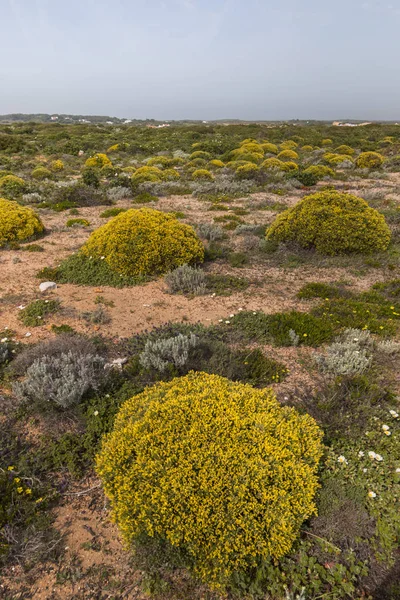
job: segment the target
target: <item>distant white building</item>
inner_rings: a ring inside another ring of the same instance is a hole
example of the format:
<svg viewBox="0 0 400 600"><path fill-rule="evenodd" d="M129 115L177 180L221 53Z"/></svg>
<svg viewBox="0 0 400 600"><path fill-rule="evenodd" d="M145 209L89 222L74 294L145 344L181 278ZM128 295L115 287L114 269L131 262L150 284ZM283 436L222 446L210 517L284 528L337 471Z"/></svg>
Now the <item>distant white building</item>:
<svg viewBox="0 0 400 600"><path fill-rule="evenodd" d="M132 120L128 119L127 118L124 122L124 124L128 124L132 122Z"/></svg>
<svg viewBox="0 0 400 600"><path fill-rule="evenodd" d="M58 116L55 115L50 117L52 121L54 121L58 120Z"/></svg>

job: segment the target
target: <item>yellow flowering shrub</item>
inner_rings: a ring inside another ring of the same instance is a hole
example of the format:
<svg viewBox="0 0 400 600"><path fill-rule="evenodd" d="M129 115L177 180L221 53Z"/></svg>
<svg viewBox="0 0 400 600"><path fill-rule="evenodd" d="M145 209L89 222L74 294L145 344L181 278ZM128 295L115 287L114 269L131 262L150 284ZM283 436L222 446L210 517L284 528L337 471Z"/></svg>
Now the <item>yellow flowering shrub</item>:
<svg viewBox="0 0 400 600"><path fill-rule="evenodd" d="M168 156L160 155L161 156L156 156L152 157L146 161L146 166L156 166L158 167L163 166L161 167L169 166L173 160L169 157Z"/></svg>
<svg viewBox="0 0 400 600"><path fill-rule="evenodd" d="M323 165L311 165L304 170L304 173L311 174L316 176L320 179L323 179L325 177L334 177L335 173L333 169L327 166Z"/></svg>
<svg viewBox="0 0 400 600"><path fill-rule="evenodd" d="M85 163L85 167L88 167L101 168L107 165L111 165L111 162L107 155L103 153L96 153L95 155L87 159Z"/></svg>
<svg viewBox="0 0 400 600"><path fill-rule="evenodd" d="M365 169L371 169L378 168L382 165L384 161L384 157L380 154L376 152L362 152L358 157L356 161L357 167Z"/></svg>
<svg viewBox="0 0 400 600"><path fill-rule="evenodd" d="M178 171L176 169L172 168L168 168L163 171L162 176L163 180L166 181L175 181L180 179L180 175Z"/></svg>
<svg viewBox="0 0 400 600"><path fill-rule="evenodd" d="M109 147L107 150L108 153L115 152L119 150L120 145L118 144L119 143L115 144Z"/></svg>
<svg viewBox="0 0 400 600"><path fill-rule="evenodd" d="M144 166L139 168L133 173L132 178L132 182L137 184L148 181L153 182L158 182L162 180L163 174L162 170L157 167L153 166Z"/></svg>
<svg viewBox="0 0 400 600"><path fill-rule="evenodd" d="M0 177L0 193L12 198L16 197L20 195L24 192L26 188L26 184L24 180L19 177L10 174Z"/></svg>
<svg viewBox="0 0 400 600"><path fill-rule="evenodd" d="M84 255L98 258L102 257L113 270L125 276L151 275L165 273L181 265L204 261L204 247L191 226L179 222L174 216L149 208L129 209L118 215L92 233L81 250Z"/></svg>
<svg viewBox="0 0 400 600"><path fill-rule="evenodd" d="M353 158L348 155L342 154L329 153L325 153L323 156L324 160L330 164L335 165L337 165L345 161L348 161L353 162Z"/></svg>
<svg viewBox="0 0 400 600"><path fill-rule="evenodd" d="M234 150L232 154L249 153L264 154L264 152L262 146L258 142L252 141L246 141L241 143L239 148L235 150Z"/></svg>
<svg viewBox="0 0 400 600"><path fill-rule="evenodd" d="M365 200L352 195L331 190L317 193L307 196L301 200L293 207L280 214L272 224L267 233L267 239L279 242L295 241L305 248L313 247L321 253L331 255L356 252L361 253L367 253L386 250L390 242L391 234L383 216L377 211L369 206Z"/></svg>
<svg viewBox="0 0 400 600"><path fill-rule="evenodd" d="M188 555L195 574L213 587L224 587L233 573L256 564L257 559L268 556L277 559L290 551L303 521L315 512L314 496L318 487L317 470L322 451L322 432L309 414L301 415L293 408L281 407L271 390L262 390L215 375L192 371L186 376L154 385L125 403L116 418L114 430L105 440L97 461L97 471L103 482L105 491L111 502L113 516L128 546L144 536L160 538Z"/></svg>
<svg viewBox="0 0 400 600"><path fill-rule="evenodd" d="M225 165L226 164L222 161L218 159L214 159L210 161L209 164L210 167L223 168Z"/></svg>
<svg viewBox="0 0 400 600"><path fill-rule="evenodd" d="M338 154L352 156L355 154L355 150L351 147L345 144L343 144L336 148L335 151Z"/></svg>
<svg viewBox="0 0 400 600"><path fill-rule="evenodd" d="M309 152L313 151L313 146L309 145L305 145L301 147L301 150L305 152Z"/></svg>
<svg viewBox="0 0 400 600"><path fill-rule="evenodd" d="M288 150L286 149L292 150L296 148L297 148L298 144L293 140L286 140L280 144L280 149L283 150Z"/></svg>
<svg viewBox="0 0 400 600"><path fill-rule="evenodd" d="M21 241L27 239L44 231L44 227L40 219L32 209L21 206L15 202L0 198L0 248L10 242Z"/></svg>
<svg viewBox="0 0 400 600"><path fill-rule="evenodd" d="M280 160L296 160L300 157L299 156L294 150L287 149L280 152L276 157Z"/></svg>
<svg viewBox="0 0 400 600"><path fill-rule="evenodd" d="M189 158L192 160L197 158L201 158L206 160L210 160L212 157L212 155L208 152L199 150L192 153Z"/></svg>
<svg viewBox="0 0 400 600"><path fill-rule="evenodd" d="M50 164L50 167L53 172L58 172L64 170L64 164L62 160L58 159L57 160L53 160Z"/></svg>
<svg viewBox="0 0 400 600"><path fill-rule="evenodd" d="M278 148L275 144L266 142L260 145L264 153L277 154L278 154Z"/></svg>
<svg viewBox="0 0 400 600"><path fill-rule="evenodd" d="M328 146L333 144L333 140L329 138L324 138L321 142L321 146Z"/></svg>
<svg viewBox="0 0 400 600"><path fill-rule="evenodd" d="M282 161L281 169L286 172L297 171L299 167L298 167L297 163L296 163L292 161Z"/></svg>
<svg viewBox="0 0 400 600"><path fill-rule="evenodd" d="M196 169L192 174L192 178L196 180L202 179L203 180L210 180L210 181L214 179L214 177L210 171L206 169Z"/></svg>
<svg viewBox="0 0 400 600"><path fill-rule="evenodd" d="M237 168L235 173L238 178L250 178L254 175L259 172L259 168L256 164L249 162L248 164L242 165Z"/></svg>

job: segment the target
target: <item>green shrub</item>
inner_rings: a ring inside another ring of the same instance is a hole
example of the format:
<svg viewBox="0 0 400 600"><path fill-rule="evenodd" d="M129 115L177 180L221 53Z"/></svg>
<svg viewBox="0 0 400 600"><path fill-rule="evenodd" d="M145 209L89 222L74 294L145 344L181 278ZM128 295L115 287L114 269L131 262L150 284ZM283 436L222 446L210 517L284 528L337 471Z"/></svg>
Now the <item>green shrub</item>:
<svg viewBox="0 0 400 600"><path fill-rule="evenodd" d="M66 226L69 227L75 227L80 226L85 227L90 226L90 222L86 219L82 218L77 218L73 219L69 219L66 223Z"/></svg>
<svg viewBox="0 0 400 600"><path fill-rule="evenodd" d="M228 261L231 267L238 268L242 267L248 263L249 262L248 258L246 254L242 252L232 252L228 254Z"/></svg>
<svg viewBox="0 0 400 600"><path fill-rule="evenodd" d="M65 210L69 208L84 207L89 207L101 205L106 205L111 203L102 190L99 190L92 186L81 183L77 183L57 189L54 196L48 204L48 206L54 210L59 211Z"/></svg>
<svg viewBox="0 0 400 600"><path fill-rule="evenodd" d="M48 169L44 167L37 167L32 171L31 176L31 177L35 179L40 180L50 179L52 176L52 172Z"/></svg>
<svg viewBox="0 0 400 600"><path fill-rule="evenodd" d="M201 262L204 257L204 248L191 226L181 223L173 217L165 213L151 209L142 209L131 209L117 216L109 222L93 232L81 250L84 255L99 259L103 256L110 268L121 275L130 276L153 275L167 272L175 267L188 263Z"/></svg>
<svg viewBox="0 0 400 600"><path fill-rule="evenodd" d="M8 175L0 177L0 195L3 194L9 199L13 199L17 198L23 194L26 190L26 184L23 179L13 175Z"/></svg>
<svg viewBox="0 0 400 600"><path fill-rule="evenodd" d="M353 162L353 159L348 155L344 154L326 153L323 157L325 161L332 165L339 165L347 161L351 163Z"/></svg>
<svg viewBox="0 0 400 600"><path fill-rule="evenodd" d="M278 154L278 148L275 144L266 142L267 143L262 143L261 146L262 150L267 154Z"/></svg>
<svg viewBox="0 0 400 600"><path fill-rule="evenodd" d="M297 295L298 299L306 299L319 298L326 299L344 297L349 296L352 294L335 284L327 284L320 282L311 282L304 285L299 291Z"/></svg>
<svg viewBox="0 0 400 600"><path fill-rule="evenodd" d="M231 326L236 334L245 341L262 343L272 343L278 346L289 346L293 344L293 340L290 331L293 331L298 338L297 344L303 344L309 346L318 346L333 339L337 326L322 316L316 316L311 314L293 311L285 313L276 313L268 315L260 312L251 312L243 311L235 316L231 321Z"/></svg>
<svg viewBox="0 0 400 600"><path fill-rule="evenodd" d="M135 204L144 204L152 202L156 202L158 201L158 197L153 195L148 192L142 192L140 193L135 195L133 202Z"/></svg>
<svg viewBox="0 0 400 600"><path fill-rule="evenodd" d="M199 577L214 587L224 588L232 574L255 564L258 556L279 558L291 549L304 519L315 511L314 498L318 483L316 473L322 451L321 434L314 421L306 415L300 416L295 410L281 407L270 391L263 391L216 376L200 373L191 373L185 377L151 387L124 404L117 417L113 433L107 438L97 459L97 469L111 503L114 517L126 542L140 547L141 541L160 539L177 550ZM166 464L174 465L174 469L165 469Z"/></svg>
<svg viewBox="0 0 400 600"><path fill-rule="evenodd" d="M19 312L19 318L26 327L35 327L44 324L44 319L47 315L52 314L58 311L60 307L60 302L57 300L35 300Z"/></svg>
<svg viewBox="0 0 400 600"><path fill-rule="evenodd" d="M125 212L127 209L120 207L113 207L108 209L107 209L100 214L99 216L102 218L107 218L116 216L123 212Z"/></svg>
<svg viewBox="0 0 400 600"><path fill-rule="evenodd" d="M252 163L248 163L248 164L240 166L237 168L235 173L238 179L245 179L254 177L259 171L259 167L255 164Z"/></svg>
<svg viewBox="0 0 400 600"><path fill-rule="evenodd" d="M21 206L15 202L0 198L0 248L5 246L6 244L25 240L40 234L44 231L44 227L40 219L32 209Z"/></svg>
<svg viewBox="0 0 400 600"><path fill-rule="evenodd" d="M352 156L355 154L355 150L349 146L344 144L336 148L335 151L338 154L343 155Z"/></svg>
<svg viewBox="0 0 400 600"><path fill-rule="evenodd" d="M356 161L357 167L364 169L368 169L372 170L381 167L384 161L384 157L380 154L376 152L362 152L358 157Z"/></svg>
<svg viewBox="0 0 400 600"><path fill-rule="evenodd" d="M82 172L82 181L85 185L94 187L95 188L99 188L100 184L100 177L99 177L97 169L93 167L86 167Z"/></svg>
<svg viewBox="0 0 400 600"><path fill-rule="evenodd" d="M367 253L386 250L390 242L391 234L383 216L373 209L361 198L333 190L318 193L305 197L293 207L278 216L267 232L267 238L282 242L294 241L307 248L314 248L321 253L331 255L356 252L361 253Z"/></svg>

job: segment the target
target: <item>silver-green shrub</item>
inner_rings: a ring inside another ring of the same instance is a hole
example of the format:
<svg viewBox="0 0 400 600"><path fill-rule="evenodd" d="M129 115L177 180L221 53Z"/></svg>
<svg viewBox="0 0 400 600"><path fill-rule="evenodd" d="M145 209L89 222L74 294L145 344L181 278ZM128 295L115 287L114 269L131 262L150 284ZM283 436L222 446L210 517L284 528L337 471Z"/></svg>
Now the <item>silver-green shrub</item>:
<svg viewBox="0 0 400 600"><path fill-rule="evenodd" d="M132 197L132 192L130 188L126 187L113 187L109 189L108 189L106 193L109 200L113 202L117 202L124 199L128 199Z"/></svg>
<svg viewBox="0 0 400 600"><path fill-rule="evenodd" d="M186 294L201 295L206 292L206 277L204 273L201 269L195 268L188 265L183 265L167 274L164 279L168 287L168 290L172 293L181 293Z"/></svg>
<svg viewBox="0 0 400 600"><path fill-rule="evenodd" d="M217 225L209 223L203 223L197 225L196 229L199 236L204 239L211 241L215 241L223 239L225 236L225 234L221 227Z"/></svg>
<svg viewBox="0 0 400 600"><path fill-rule="evenodd" d="M18 399L31 402L51 402L63 408L67 408L80 402L85 393L92 389L97 390L104 381L105 373L104 367L105 361L103 357L89 354L81 355L72 352L68 352L56 357L44 356L34 361L27 370L25 378L14 384L13 390Z"/></svg>
<svg viewBox="0 0 400 600"><path fill-rule="evenodd" d="M350 376L364 373L369 367L372 361L373 340L372 340L369 332L355 329L347 329L339 339L327 347L325 354L316 354L315 359L317 364L322 372L330 373L337 376L342 375Z"/></svg>
<svg viewBox="0 0 400 600"><path fill-rule="evenodd" d="M140 355L139 359L140 363L143 367L148 369L153 368L161 372L165 371L168 366L183 367L187 362L189 355L189 351L197 345L199 339L192 332L189 336L181 334L170 338L153 341L147 340L144 350Z"/></svg>

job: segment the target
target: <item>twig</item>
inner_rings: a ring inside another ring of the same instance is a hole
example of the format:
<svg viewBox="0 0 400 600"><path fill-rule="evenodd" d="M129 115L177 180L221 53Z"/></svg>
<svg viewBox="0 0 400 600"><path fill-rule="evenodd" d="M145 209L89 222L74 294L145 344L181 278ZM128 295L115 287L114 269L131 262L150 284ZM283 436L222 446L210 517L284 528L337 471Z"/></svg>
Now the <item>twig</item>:
<svg viewBox="0 0 400 600"><path fill-rule="evenodd" d="M101 487L101 485L100 483L90 488L89 489L78 492L68 492L61 494L64 496L80 496L91 492L92 491Z"/></svg>
<svg viewBox="0 0 400 600"><path fill-rule="evenodd" d="M342 550L336 546L325 539L320 537L305 530L300 530L305 534L315 538L327 544L333 548L340 553L342 552Z"/></svg>

